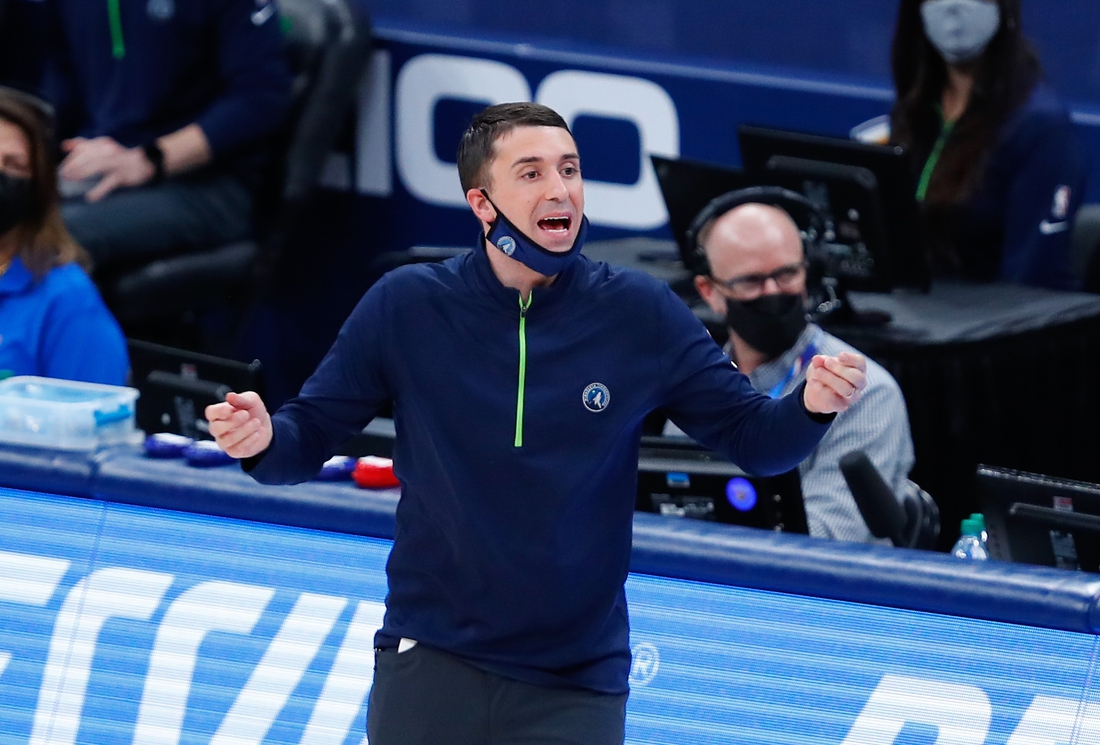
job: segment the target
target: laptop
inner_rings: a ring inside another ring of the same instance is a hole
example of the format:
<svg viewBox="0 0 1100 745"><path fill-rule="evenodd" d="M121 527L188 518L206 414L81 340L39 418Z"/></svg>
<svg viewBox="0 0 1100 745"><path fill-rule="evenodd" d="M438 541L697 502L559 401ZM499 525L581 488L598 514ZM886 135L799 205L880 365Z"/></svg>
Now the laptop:
<svg viewBox="0 0 1100 745"><path fill-rule="evenodd" d="M650 155L669 217L669 227L677 243L681 256L686 256L692 248L686 245L685 233L699 212L713 199L729 192L761 184L759 180L752 179L739 169L685 159L673 159Z"/></svg>
<svg viewBox="0 0 1100 745"><path fill-rule="evenodd" d="M749 475L726 458L702 447L688 437L643 436L640 448L636 510L676 517L697 519L776 531L807 534L808 528L797 469L775 476L764 477Z"/></svg>
<svg viewBox="0 0 1100 745"><path fill-rule="evenodd" d="M977 492L986 522L990 555L993 559L1095 572L1100 571L1100 485L987 466L979 466L977 473Z"/></svg>

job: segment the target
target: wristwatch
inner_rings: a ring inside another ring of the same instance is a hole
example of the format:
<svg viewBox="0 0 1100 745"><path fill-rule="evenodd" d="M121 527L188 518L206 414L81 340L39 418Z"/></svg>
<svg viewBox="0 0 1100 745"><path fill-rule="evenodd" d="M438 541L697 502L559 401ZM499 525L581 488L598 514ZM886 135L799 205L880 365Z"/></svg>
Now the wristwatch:
<svg viewBox="0 0 1100 745"><path fill-rule="evenodd" d="M154 139L146 144L142 145L142 149L146 158L154 168L154 175L151 182L158 182L163 180L165 176L164 161L164 152Z"/></svg>

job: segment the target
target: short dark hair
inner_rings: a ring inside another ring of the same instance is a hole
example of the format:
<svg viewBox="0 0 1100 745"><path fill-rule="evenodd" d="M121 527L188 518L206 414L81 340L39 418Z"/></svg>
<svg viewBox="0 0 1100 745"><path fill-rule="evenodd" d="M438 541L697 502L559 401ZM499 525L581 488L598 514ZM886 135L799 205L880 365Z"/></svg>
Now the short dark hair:
<svg viewBox="0 0 1100 745"><path fill-rule="evenodd" d="M566 122L557 112L544 105L530 102L515 102L489 106L476 115L462 136L458 150L457 161L461 185L464 193L473 188L489 186L488 167L494 157L493 147L497 139L517 127L524 126L539 126L558 127L570 132Z"/></svg>

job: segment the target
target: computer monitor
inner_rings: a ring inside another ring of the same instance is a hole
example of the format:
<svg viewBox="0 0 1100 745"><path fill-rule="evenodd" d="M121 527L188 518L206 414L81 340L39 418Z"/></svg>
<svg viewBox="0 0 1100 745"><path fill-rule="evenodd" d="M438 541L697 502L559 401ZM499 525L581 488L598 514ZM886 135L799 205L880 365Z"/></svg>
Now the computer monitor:
<svg viewBox="0 0 1100 745"><path fill-rule="evenodd" d="M261 362L246 363L137 340L128 340L131 369L131 385L140 391L136 412L136 426L148 433L169 432L197 439L209 439L208 424L204 415L205 406L225 400L226 392L251 390L262 394Z"/></svg>
<svg viewBox="0 0 1100 745"><path fill-rule="evenodd" d="M700 446L687 437L643 436L640 448L636 510L678 517L692 518L770 530L807 534L808 528L797 469L777 476L760 477L747 474L727 459Z"/></svg>
<svg viewBox="0 0 1100 745"><path fill-rule="evenodd" d="M696 216L710 200L727 193L751 186L779 186L803 195L817 207L823 221L819 233L807 241L807 255L810 265L807 288L818 320L883 323L890 319L882 313L874 316L856 314L846 301L848 290L885 291L891 289L889 272L882 270L891 261L875 175L867 168L781 156L772 157L765 172L753 174L728 166L651 156L669 215L670 226L685 264L693 247L687 245L686 232Z"/></svg>
<svg viewBox="0 0 1100 745"><path fill-rule="evenodd" d="M751 176L767 179L776 172L799 173L808 186L802 192L830 213L837 235L841 235L850 210L847 195L832 191L827 176L838 166L854 169L862 189L874 192L874 217L860 228L867 239L868 257L854 256L836 277L846 289L877 291L905 288L927 291L930 283L930 272L920 236L915 183L905 151L899 146L875 145L839 138L745 125L737 129L744 169Z"/></svg>
<svg viewBox="0 0 1100 745"><path fill-rule="evenodd" d="M977 473L977 492L987 526L989 550L992 557L1001 560L1097 572L1100 564L1100 485L981 465Z"/></svg>
<svg viewBox="0 0 1100 745"><path fill-rule="evenodd" d="M689 265L687 257L692 248L686 242L686 232L699 212L713 199L729 192L756 185L743 170L735 168L686 159L673 159L655 155L650 155L669 217L669 225L685 266Z"/></svg>

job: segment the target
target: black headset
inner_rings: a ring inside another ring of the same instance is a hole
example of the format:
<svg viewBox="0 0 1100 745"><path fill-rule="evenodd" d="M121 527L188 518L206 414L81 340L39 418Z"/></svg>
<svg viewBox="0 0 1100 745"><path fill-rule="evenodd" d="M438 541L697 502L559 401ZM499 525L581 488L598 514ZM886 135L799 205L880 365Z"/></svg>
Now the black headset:
<svg viewBox="0 0 1100 745"><path fill-rule="evenodd" d="M750 203L760 203L776 207L788 214L798 227L803 237L804 256L810 261L818 253L816 249L825 231L826 220L818 207L804 196L788 189L776 186L755 186L732 191L714 198L698 213L685 233L686 254L684 258L685 267L695 275L709 275L710 269L704 248L699 240L700 233L712 221L739 206Z"/></svg>

